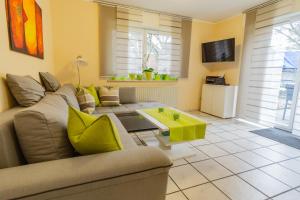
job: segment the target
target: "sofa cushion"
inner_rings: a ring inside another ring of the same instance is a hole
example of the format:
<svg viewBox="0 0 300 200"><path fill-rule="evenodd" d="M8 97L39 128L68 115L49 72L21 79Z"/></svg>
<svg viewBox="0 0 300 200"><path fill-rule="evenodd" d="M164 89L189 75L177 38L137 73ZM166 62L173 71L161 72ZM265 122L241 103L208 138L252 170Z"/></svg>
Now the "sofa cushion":
<svg viewBox="0 0 300 200"><path fill-rule="evenodd" d="M12 94L15 98L19 105L23 106L24 107L28 107L33 105L40 101L45 95L45 90L39 82L34 79L30 76L19 76L15 75L7 74L6 78L8 86Z"/></svg>
<svg viewBox="0 0 300 200"><path fill-rule="evenodd" d="M67 130L68 106L65 101L61 96L57 95L48 95L37 104L15 115L14 122L18 140L20 144L24 156L28 163L35 163L39 162L59 159L71 157L74 151L68 139Z"/></svg>
<svg viewBox="0 0 300 200"><path fill-rule="evenodd" d="M120 105L119 94L119 90L118 88L110 87L100 87L99 92L100 99L101 105L102 106L106 107L107 106L118 106Z"/></svg>
<svg viewBox="0 0 300 200"><path fill-rule="evenodd" d="M60 82L51 74L48 72L40 72L39 75L42 82L47 92L54 92L58 90L61 86Z"/></svg>
<svg viewBox="0 0 300 200"><path fill-rule="evenodd" d="M88 114L92 114L95 110L95 100L93 96L84 88L80 88L80 90L76 93L77 98L80 108L81 111L86 113Z"/></svg>
<svg viewBox="0 0 300 200"><path fill-rule="evenodd" d="M66 101L68 105L73 107L77 109L80 109L80 107L76 97L76 92L77 92L75 87L71 84L65 84L58 90L53 94L59 95Z"/></svg>
<svg viewBox="0 0 300 200"><path fill-rule="evenodd" d="M17 140L13 121L16 114L26 109L27 108L21 107L16 107L9 110L0 113L0 169L4 168L8 168L18 166L26 163L22 154Z"/></svg>
<svg viewBox="0 0 300 200"><path fill-rule="evenodd" d="M135 103L137 102L136 95L136 88L132 87L123 87L125 88L121 88L119 89L119 93L120 103L123 104L130 104Z"/></svg>
<svg viewBox="0 0 300 200"><path fill-rule="evenodd" d="M95 101L96 106L100 106L100 101L98 95L97 89L92 85L86 88L88 92L92 95Z"/></svg>
<svg viewBox="0 0 300 200"><path fill-rule="evenodd" d="M102 115L98 117L81 112L72 107L69 107L68 133L69 138L72 144L76 151L82 155L86 155L93 154L109 152L113 151L122 150L123 148L118 132L118 130L110 118L106 115Z"/></svg>

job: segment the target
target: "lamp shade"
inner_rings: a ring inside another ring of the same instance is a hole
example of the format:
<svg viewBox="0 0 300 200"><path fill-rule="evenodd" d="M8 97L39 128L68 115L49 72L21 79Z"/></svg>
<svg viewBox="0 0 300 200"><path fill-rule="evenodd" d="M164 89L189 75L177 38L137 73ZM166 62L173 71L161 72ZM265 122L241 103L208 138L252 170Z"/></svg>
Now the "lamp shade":
<svg viewBox="0 0 300 200"><path fill-rule="evenodd" d="M82 56L77 56L76 60L75 61L75 62L78 67L87 66L88 64L89 63L85 60L84 60Z"/></svg>

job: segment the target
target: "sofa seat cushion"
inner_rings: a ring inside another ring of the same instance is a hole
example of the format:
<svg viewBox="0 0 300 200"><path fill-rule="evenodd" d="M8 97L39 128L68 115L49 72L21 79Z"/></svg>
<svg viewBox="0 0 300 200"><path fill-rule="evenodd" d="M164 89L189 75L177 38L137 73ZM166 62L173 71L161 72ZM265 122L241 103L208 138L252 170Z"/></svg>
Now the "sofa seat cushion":
<svg viewBox="0 0 300 200"><path fill-rule="evenodd" d="M159 102L142 102L140 103L139 104L141 108L141 109L154 108L162 107L166 107L168 106Z"/></svg>
<svg viewBox="0 0 300 200"><path fill-rule="evenodd" d="M68 106L63 98L58 95L48 95L37 104L15 115L14 122L18 140L25 158L28 163L34 163L72 157L74 151L68 139L67 130Z"/></svg>
<svg viewBox="0 0 300 200"><path fill-rule="evenodd" d="M96 107L95 114L116 113L123 113L134 112L139 109L154 108L162 107L166 107L167 106L163 104L158 102L140 102L142 103L124 104L123 104L119 106L115 107L116 106L106 107Z"/></svg>

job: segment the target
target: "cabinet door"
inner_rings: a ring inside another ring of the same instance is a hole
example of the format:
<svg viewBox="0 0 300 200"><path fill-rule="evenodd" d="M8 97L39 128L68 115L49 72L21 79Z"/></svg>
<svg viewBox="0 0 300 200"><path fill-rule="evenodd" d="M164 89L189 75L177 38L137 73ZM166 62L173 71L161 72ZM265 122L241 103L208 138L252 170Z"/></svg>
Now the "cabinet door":
<svg viewBox="0 0 300 200"><path fill-rule="evenodd" d="M207 113L211 114L212 110L212 106L213 92L214 94L213 89L213 87L208 85L204 85L202 91L201 109L201 111Z"/></svg>
<svg viewBox="0 0 300 200"><path fill-rule="evenodd" d="M224 117L224 105L225 91L225 87L221 86L215 86L214 91L213 97L212 100L212 114L219 117Z"/></svg>

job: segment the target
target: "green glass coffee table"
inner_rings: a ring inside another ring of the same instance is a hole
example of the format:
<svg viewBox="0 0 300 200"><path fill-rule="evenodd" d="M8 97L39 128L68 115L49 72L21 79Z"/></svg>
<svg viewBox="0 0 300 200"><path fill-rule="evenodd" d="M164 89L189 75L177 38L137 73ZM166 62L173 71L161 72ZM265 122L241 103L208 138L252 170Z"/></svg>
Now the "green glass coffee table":
<svg viewBox="0 0 300 200"><path fill-rule="evenodd" d="M197 117L190 114L171 107L166 107L164 108L143 109L135 111L141 115L157 126L159 131L157 131L155 135L159 142L159 147L168 155L171 160L176 160L193 156L195 155L195 151L192 150L187 144L188 142L205 138L206 129L207 123Z"/></svg>

